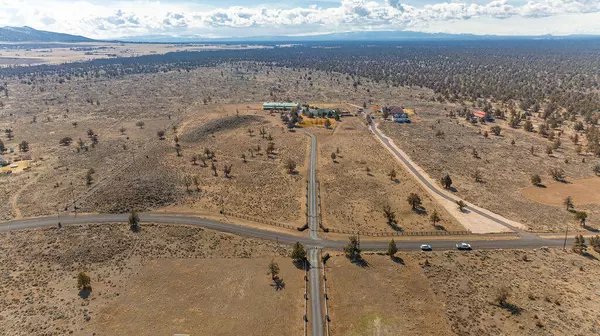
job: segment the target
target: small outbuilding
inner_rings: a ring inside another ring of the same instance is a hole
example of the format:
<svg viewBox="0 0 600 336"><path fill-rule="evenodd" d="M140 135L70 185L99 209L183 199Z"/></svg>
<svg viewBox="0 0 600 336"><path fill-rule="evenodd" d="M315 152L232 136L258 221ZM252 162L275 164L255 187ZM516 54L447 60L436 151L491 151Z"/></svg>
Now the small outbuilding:
<svg viewBox="0 0 600 336"><path fill-rule="evenodd" d="M478 110L473 113L473 117L477 119L478 120L482 120L486 122L493 122L494 120L489 113L488 113Z"/></svg>
<svg viewBox="0 0 600 336"><path fill-rule="evenodd" d="M4 156L0 155L0 166L5 166L9 164L9 162Z"/></svg>

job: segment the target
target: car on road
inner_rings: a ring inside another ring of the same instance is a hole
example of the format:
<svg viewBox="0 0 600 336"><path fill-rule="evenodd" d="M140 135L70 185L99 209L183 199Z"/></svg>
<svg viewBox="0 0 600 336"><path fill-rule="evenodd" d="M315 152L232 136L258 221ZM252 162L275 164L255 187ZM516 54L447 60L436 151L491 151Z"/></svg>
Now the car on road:
<svg viewBox="0 0 600 336"><path fill-rule="evenodd" d="M432 246L427 244L422 244L420 247L421 250L424 251L432 251Z"/></svg>
<svg viewBox="0 0 600 336"><path fill-rule="evenodd" d="M472 248L470 244L463 242L464 243L456 244L457 249L460 250L471 250Z"/></svg>

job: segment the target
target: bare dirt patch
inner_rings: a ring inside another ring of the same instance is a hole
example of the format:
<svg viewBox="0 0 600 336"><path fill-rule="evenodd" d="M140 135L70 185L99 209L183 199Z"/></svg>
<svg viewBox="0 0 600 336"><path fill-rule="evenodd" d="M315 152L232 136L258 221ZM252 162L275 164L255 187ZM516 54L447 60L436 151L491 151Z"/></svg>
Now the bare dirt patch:
<svg viewBox="0 0 600 336"><path fill-rule="evenodd" d="M388 256L364 255L368 266L360 267L351 263L343 256L336 256L329 261L327 266L330 313L331 317L331 334L336 335L446 335L451 334L443 307L437 299L416 260L411 257L404 257L403 264L392 261Z"/></svg>
<svg viewBox="0 0 600 336"><path fill-rule="evenodd" d="M564 250L543 248L536 250L479 251L464 253L452 251L421 254L422 267L437 297L442 301L453 332L458 335L574 335L595 334L599 332L596 317L600 312L600 306L596 300L598 293L593 281L588 280L597 277L600 272L598 261L595 257L585 257ZM497 300L501 287L507 288L509 298L501 305ZM423 265L426 259L430 262L429 266Z"/></svg>
<svg viewBox="0 0 600 336"><path fill-rule="evenodd" d="M238 334L261 335L301 334L303 329L304 299L304 271L296 268L289 259L277 259L281 269L280 276L286 286L283 290L275 291L271 277L266 273L270 258L255 258L249 259L159 260L148 262L129 282L127 287L116 300L99 311L100 318L92 328L101 334L113 335L122 334L151 335L165 335L178 333L198 335L234 335Z"/></svg>
<svg viewBox="0 0 600 336"><path fill-rule="evenodd" d="M571 196L575 205L600 204L600 178L594 178L568 181L568 183L551 183L543 187L530 187L523 189L523 195L530 200L544 204L563 207L563 203L566 197Z"/></svg>
<svg viewBox="0 0 600 336"><path fill-rule="evenodd" d="M330 227L340 229L376 232L413 231L432 231L443 228L449 231L460 231L464 229L458 222L431 198L397 162L391 155L372 135L360 119L355 117L346 117L338 125L335 131L320 129L310 129L318 138L319 155L318 162L318 174L321 185L321 191L324 225ZM396 229L388 225L383 213L384 206L389 204L396 215L398 222ZM422 198L422 207L417 211L413 210L406 200L410 193L417 193ZM428 217L435 209L441 219L434 228ZM388 175L393 169L397 175L393 181ZM331 156L331 153L336 153L335 163Z"/></svg>
<svg viewBox="0 0 600 336"><path fill-rule="evenodd" d="M270 320L270 316L285 316L290 319L296 317L301 327L301 315L295 316L297 300L302 302L302 294L295 295L299 283L303 283L303 272L289 266L289 260L280 259L281 275L287 287L279 293L270 284L270 277L265 274L271 257L283 257L289 253L289 249L273 243L229 235L194 227L150 224L144 225L139 233L132 233L126 224L99 224L91 225L65 226L60 232L54 228L17 231L0 233L0 334L20 335L89 334L110 328L126 328L113 312L127 302L129 309L147 311L152 308L146 303L154 299L153 306L157 306L160 299L165 304L190 304L189 309L182 310L172 309L173 313L181 312L195 316L230 309L241 325L256 320L271 323L274 328L280 325L278 319ZM92 292L87 299L81 298L76 287L76 275L83 270L91 277ZM235 301L233 293L240 294L243 289L249 302L261 302L261 309L249 309L243 313L231 306ZM185 301L194 294L188 289L196 283L199 287L195 292L199 295L212 291L223 295L207 301ZM152 315L157 326L184 326L173 317L157 313ZM136 331L156 333L140 324ZM164 297L154 296L160 290L171 291ZM223 305L223 298L228 296L234 301ZM275 309L270 313L262 315L263 309ZM235 292L228 292L236 284L240 285ZM130 318L127 324L142 320ZM224 321L215 316L215 323ZM232 323L232 328L239 328L238 324ZM289 330L297 327L290 323ZM261 316L249 316L258 312ZM188 318L194 322L203 320ZM120 315L128 314L120 310ZM157 282L155 276L161 276Z"/></svg>

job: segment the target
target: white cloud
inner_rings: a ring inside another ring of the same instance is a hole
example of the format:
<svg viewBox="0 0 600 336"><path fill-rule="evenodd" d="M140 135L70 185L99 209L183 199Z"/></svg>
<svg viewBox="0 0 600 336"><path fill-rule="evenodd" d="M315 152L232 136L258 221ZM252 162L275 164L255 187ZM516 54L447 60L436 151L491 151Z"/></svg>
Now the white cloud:
<svg viewBox="0 0 600 336"><path fill-rule="evenodd" d="M503 33L501 26L493 24L515 18L523 23L523 33L537 29L532 23L541 18L560 16L583 17L590 13L600 13L600 0L531 0L525 3L513 4L505 0L496 0L481 4L458 0L413 7L398 0L341 0L338 6L323 8L315 5L283 9L275 9L263 7L241 6L210 8L187 2L170 3L144 0L97 3L92 0L80 0L73 2L62 0L0 0L0 25L28 25L36 28L83 35L98 38L111 38L130 35L161 34L212 34L245 36L271 34L276 35L361 30L392 30L417 29L426 30L431 27L448 27L459 26L464 30L464 25L456 22L472 22L474 26L481 27L481 22L489 22L494 31L482 31L478 27L470 33ZM596 25L590 26L590 33L600 33ZM548 30L552 31L552 23L543 20ZM581 24L576 28L581 31Z"/></svg>

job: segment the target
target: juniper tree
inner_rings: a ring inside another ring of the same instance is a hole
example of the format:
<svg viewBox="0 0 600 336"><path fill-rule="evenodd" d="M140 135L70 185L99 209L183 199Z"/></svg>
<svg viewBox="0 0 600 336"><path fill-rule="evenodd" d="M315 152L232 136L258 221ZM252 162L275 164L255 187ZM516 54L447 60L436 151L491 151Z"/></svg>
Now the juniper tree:
<svg viewBox="0 0 600 336"><path fill-rule="evenodd" d="M388 225L392 227L395 227L397 224L396 215L394 211L392 210L390 205L388 204L389 205L385 205L383 209L384 215L384 216L386 219Z"/></svg>
<svg viewBox="0 0 600 336"><path fill-rule="evenodd" d="M396 253L397 253L398 249L394 240L393 239L389 242L388 249L388 255L392 258L394 258Z"/></svg>
<svg viewBox="0 0 600 336"><path fill-rule="evenodd" d="M78 274L77 281L77 288L80 290L87 290L91 289L91 279L85 272L81 272Z"/></svg>
<svg viewBox="0 0 600 336"><path fill-rule="evenodd" d="M430 220L434 226L441 220L441 219L438 214L436 210L434 210L432 214L430 216Z"/></svg>
<svg viewBox="0 0 600 336"><path fill-rule="evenodd" d="M396 178L397 174L395 170L396 169L392 169L388 174L388 175L390 178L390 180L394 181Z"/></svg>
<svg viewBox="0 0 600 336"><path fill-rule="evenodd" d="M452 186L452 180L449 174L446 174L443 178L442 176L441 182L444 188L446 189L450 189Z"/></svg>
<svg viewBox="0 0 600 336"><path fill-rule="evenodd" d="M359 247L358 240L357 236L353 235L353 236L349 237L349 241L348 246L344 247L344 251L347 258L351 260L352 262L356 262L361 260L361 254L360 256L361 251Z"/></svg>
<svg viewBox="0 0 600 336"><path fill-rule="evenodd" d="M575 219L579 221L581 226L585 226L585 222L586 222L588 216L586 212L582 211L577 211L574 216L575 216Z"/></svg>
<svg viewBox="0 0 600 336"><path fill-rule="evenodd" d="M410 207L414 210L418 208L422 203L422 201L419 195L415 193L410 193L408 197L407 198L407 202L412 206Z"/></svg>
<svg viewBox="0 0 600 336"><path fill-rule="evenodd" d="M131 231L135 232L139 231L139 224L140 220L138 215L136 211L133 208L128 218L128 221L130 228Z"/></svg>
<svg viewBox="0 0 600 336"><path fill-rule="evenodd" d="M587 247L584 237L581 235L575 237L575 240L572 247L572 251L575 253L582 255L586 253Z"/></svg>
<svg viewBox="0 0 600 336"><path fill-rule="evenodd" d="M277 277L280 271L280 269L277 263L272 259L268 266L268 274L270 274L273 281L274 280L277 278Z"/></svg>
<svg viewBox="0 0 600 336"><path fill-rule="evenodd" d="M563 203L565 206L567 211L568 211L573 208L574 208L574 204L571 196L567 196L564 200Z"/></svg>
<svg viewBox="0 0 600 336"><path fill-rule="evenodd" d="M537 174L533 174L531 177L531 182L534 186L538 186L541 185L542 181L540 176Z"/></svg>
<svg viewBox="0 0 600 336"><path fill-rule="evenodd" d="M296 242L294 245L290 257L296 262L301 262L305 260L306 258L306 251L304 247L300 242Z"/></svg>

